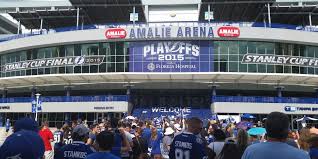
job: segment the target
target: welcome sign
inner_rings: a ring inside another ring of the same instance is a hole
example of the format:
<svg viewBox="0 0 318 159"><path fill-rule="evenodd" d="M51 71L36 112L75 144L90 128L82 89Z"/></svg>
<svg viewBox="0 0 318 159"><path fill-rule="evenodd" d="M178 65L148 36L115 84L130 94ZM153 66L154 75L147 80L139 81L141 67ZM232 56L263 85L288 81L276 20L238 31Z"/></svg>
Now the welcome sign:
<svg viewBox="0 0 318 159"><path fill-rule="evenodd" d="M150 42L134 42L130 43L130 67L129 65L130 72L209 72L213 70L213 51L212 42L204 41L152 41Z"/></svg>

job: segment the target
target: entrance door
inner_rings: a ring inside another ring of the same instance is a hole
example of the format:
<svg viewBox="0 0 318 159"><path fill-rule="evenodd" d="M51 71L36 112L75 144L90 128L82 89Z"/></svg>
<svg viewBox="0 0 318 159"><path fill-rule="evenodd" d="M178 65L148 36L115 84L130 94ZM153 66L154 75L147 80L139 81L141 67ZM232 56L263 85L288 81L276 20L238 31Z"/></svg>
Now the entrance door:
<svg viewBox="0 0 318 159"><path fill-rule="evenodd" d="M105 117L105 113L96 113L95 115L95 119L97 122L101 122Z"/></svg>

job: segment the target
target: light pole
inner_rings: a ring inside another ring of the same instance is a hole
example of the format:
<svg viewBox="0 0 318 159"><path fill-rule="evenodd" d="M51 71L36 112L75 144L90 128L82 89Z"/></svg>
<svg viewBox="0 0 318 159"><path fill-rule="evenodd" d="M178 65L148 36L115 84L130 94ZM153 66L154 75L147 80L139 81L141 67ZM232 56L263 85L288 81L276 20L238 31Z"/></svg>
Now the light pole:
<svg viewBox="0 0 318 159"><path fill-rule="evenodd" d="M39 100L39 98L41 94L37 93L36 95L35 93L36 99L36 103L35 116L35 121L37 121L38 116L37 118L38 114Z"/></svg>

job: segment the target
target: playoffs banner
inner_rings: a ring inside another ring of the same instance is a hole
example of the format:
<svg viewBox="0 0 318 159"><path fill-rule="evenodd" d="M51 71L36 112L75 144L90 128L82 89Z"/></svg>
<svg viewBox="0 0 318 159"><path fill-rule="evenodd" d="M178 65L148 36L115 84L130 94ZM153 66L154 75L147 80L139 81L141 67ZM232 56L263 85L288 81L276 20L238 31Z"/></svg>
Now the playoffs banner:
<svg viewBox="0 0 318 159"><path fill-rule="evenodd" d="M45 67L56 67L67 66L86 65L98 65L102 63L104 59L105 56L101 55L98 55L94 56L79 56L59 57L54 58L38 59L25 61L21 61L12 63L7 63L3 66L2 67L2 71L7 72L20 70L25 69L31 69Z"/></svg>
<svg viewBox="0 0 318 159"><path fill-rule="evenodd" d="M130 43L130 59L129 68L130 72L213 72L213 51L212 42L204 41L150 41L148 42L134 42Z"/></svg>

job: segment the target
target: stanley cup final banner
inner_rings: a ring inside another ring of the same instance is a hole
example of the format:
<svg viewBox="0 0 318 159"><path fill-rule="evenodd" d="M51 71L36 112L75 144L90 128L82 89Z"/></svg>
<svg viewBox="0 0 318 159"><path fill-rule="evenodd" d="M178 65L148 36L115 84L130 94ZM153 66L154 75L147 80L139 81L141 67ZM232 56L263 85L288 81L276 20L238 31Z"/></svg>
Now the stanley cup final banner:
<svg viewBox="0 0 318 159"><path fill-rule="evenodd" d="M147 42L134 42L130 43L130 48L129 71L132 72L213 72L213 43L208 41L149 41Z"/></svg>

